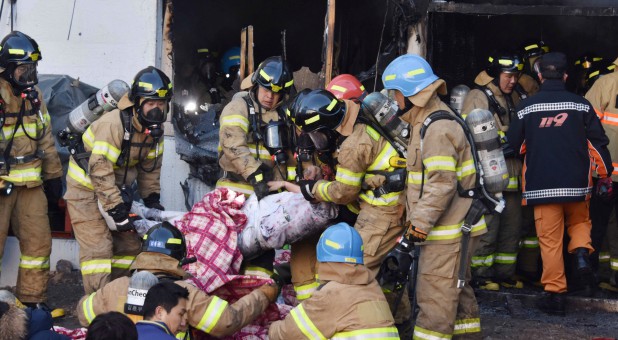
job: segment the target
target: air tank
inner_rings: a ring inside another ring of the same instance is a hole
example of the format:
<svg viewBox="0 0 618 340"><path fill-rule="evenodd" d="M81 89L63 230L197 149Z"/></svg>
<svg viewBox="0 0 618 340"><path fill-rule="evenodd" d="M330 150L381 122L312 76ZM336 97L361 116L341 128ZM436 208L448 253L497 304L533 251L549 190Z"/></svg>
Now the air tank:
<svg viewBox="0 0 618 340"><path fill-rule="evenodd" d="M129 87L127 83L121 80L116 79L111 82L102 88L73 110L67 118L67 128L71 133L80 134L84 133L87 128L104 114L117 108L119 100L129 91Z"/></svg>
<svg viewBox="0 0 618 340"><path fill-rule="evenodd" d="M491 112L483 109L474 109L466 116L465 121L473 137L479 160L481 164L483 172L484 189L493 194L502 192L507 187L509 180L508 171L500 143L495 120Z"/></svg>
<svg viewBox="0 0 618 340"><path fill-rule="evenodd" d="M465 85L461 84L456 86L451 90L450 101L450 106L457 111L460 115L462 110L464 101L467 95L470 91L470 88Z"/></svg>

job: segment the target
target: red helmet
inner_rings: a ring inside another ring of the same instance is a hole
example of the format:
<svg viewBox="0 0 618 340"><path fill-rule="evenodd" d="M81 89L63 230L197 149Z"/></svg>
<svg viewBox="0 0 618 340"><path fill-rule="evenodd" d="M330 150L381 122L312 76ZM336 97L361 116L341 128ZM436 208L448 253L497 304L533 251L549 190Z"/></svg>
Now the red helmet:
<svg viewBox="0 0 618 340"><path fill-rule="evenodd" d="M348 74L342 74L330 80L332 81L327 85L326 89L334 95L337 99L358 100L359 102L362 101L367 94L367 92L364 87L357 78L352 75Z"/></svg>

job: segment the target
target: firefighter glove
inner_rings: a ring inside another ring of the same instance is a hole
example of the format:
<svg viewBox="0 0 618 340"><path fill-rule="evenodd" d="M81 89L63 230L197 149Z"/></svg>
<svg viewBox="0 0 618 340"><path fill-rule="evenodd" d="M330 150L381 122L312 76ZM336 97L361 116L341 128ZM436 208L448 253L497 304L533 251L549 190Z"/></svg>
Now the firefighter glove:
<svg viewBox="0 0 618 340"><path fill-rule="evenodd" d="M419 228L411 224L409 224L406 234L406 237L413 242L424 242L426 239L428 234L426 232Z"/></svg>
<svg viewBox="0 0 618 340"><path fill-rule="evenodd" d="M603 200L608 201L612 200L614 196L613 186L613 182L611 177L607 177L598 180L596 186L596 192L597 196Z"/></svg>
<svg viewBox="0 0 618 340"><path fill-rule="evenodd" d="M251 174L248 178L249 183L253 186L254 191L257 197L258 201L260 200L269 194L269 188L267 183L272 177L270 170L266 165L262 164L255 172Z"/></svg>
<svg viewBox="0 0 618 340"><path fill-rule="evenodd" d="M143 199L144 205L148 208L152 208L164 211L165 209L160 203L160 194L158 193L152 193Z"/></svg>
<svg viewBox="0 0 618 340"><path fill-rule="evenodd" d="M269 302L273 303L277 300L279 292L279 286L274 282L266 284L265 284L258 288L260 291L264 293L269 301Z"/></svg>
<svg viewBox="0 0 618 340"><path fill-rule="evenodd" d="M317 181L315 180L301 180L299 183L301 191L302 194L305 199L310 202L315 200L315 196L313 194L313 188L315 185Z"/></svg>
<svg viewBox="0 0 618 340"><path fill-rule="evenodd" d="M135 227L133 223L134 217L130 216L125 204L121 203L115 207L107 211L107 212L113 219L115 223L117 230L122 232L131 231L135 231Z"/></svg>
<svg viewBox="0 0 618 340"><path fill-rule="evenodd" d="M48 201L52 203L57 204L62 197L63 189L63 185L62 180L59 176L59 178L55 178L47 180L43 182L43 188Z"/></svg>

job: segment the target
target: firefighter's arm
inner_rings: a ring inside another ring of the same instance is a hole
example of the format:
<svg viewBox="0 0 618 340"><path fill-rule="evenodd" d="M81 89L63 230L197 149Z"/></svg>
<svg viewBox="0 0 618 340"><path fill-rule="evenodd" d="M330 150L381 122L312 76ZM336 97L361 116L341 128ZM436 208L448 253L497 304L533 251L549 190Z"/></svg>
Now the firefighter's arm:
<svg viewBox="0 0 618 340"><path fill-rule="evenodd" d="M332 306L332 301L337 301L337 297L331 296L327 294L315 294L309 299L304 301L293 309L283 320L277 321L271 324L268 331L269 339L274 340L297 339L329 339L337 332L335 319L340 315L327 306Z"/></svg>
<svg viewBox="0 0 618 340"><path fill-rule="evenodd" d="M613 89L608 89L609 85L601 78L593 84L589 91L585 94L585 98L590 102L596 111L597 116L602 117L603 113L609 105L610 99L608 93L613 95L617 92Z"/></svg>
<svg viewBox="0 0 618 340"><path fill-rule="evenodd" d="M588 150L596 165L596 171L600 178L610 177L614 169L613 168L610 152L607 148L609 140L605 132L599 119L592 108L585 114L586 124L586 135L588 143Z"/></svg>
<svg viewBox="0 0 618 340"><path fill-rule="evenodd" d="M56 151L54 140L52 136L52 131L51 118L43 101L40 89L39 92L39 99L41 102L40 110L45 122L41 122L40 117L37 121L37 132L39 133L43 132L44 134L41 139L37 141L37 146L38 150L43 151L42 160L42 170L43 180L47 180L62 177L63 171L57 150Z"/></svg>
<svg viewBox="0 0 618 340"><path fill-rule="evenodd" d="M229 103L224 109L220 118L220 125L219 136L221 152L225 154L226 158L230 160L236 170L235 172L241 175L246 179L258 169L261 164L261 162L253 157L250 152L247 141L247 137L250 129L250 122L244 100L236 100Z"/></svg>
<svg viewBox="0 0 618 340"><path fill-rule="evenodd" d="M450 204L453 197L458 194L457 167L459 159L459 151L465 148L467 141L461 127L455 121L440 120L430 125L427 129L424 139L422 152L420 156L426 171L424 180L422 196L419 200L415 209L411 214L411 224L416 228L428 234Z"/></svg>
<svg viewBox="0 0 618 340"><path fill-rule="evenodd" d="M140 166L136 166L138 174L137 177L137 181L140 197L145 198L154 193L159 195L160 191L160 181L161 169L163 158L164 141L162 137L158 144L158 151L156 146L149 150L149 152L145 159ZM155 169L149 172L142 170L144 169L148 170Z"/></svg>
<svg viewBox="0 0 618 340"><path fill-rule="evenodd" d="M486 95L482 91L478 89L474 89L469 92L464 101L461 111L462 116L465 118L467 114L468 114L473 110L478 108L483 109L488 109L489 105Z"/></svg>
<svg viewBox="0 0 618 340"><path fill-rule="evenodd" d="M121 151L122 141L117 129L122 129L122 125L115 125L105 122L98 124L94 124L89 127L83 135L83 139L86 149L92 151L89 161L89 174L95 192L105 211L112 209L123 202L121 196L120 191L116 185L114 170L114 165L117 161Z"/></svg>
<svg viewBox="0 0 618 340"><path fill-rule="evenodd" d="M241 298L232 304L216 296L210 296L196 287L185 282L179 281L176 283L188 289L190 293L187 306L188 314L188 321L189 325L213 336L218 337L222 337L232 335L251 322L257 317L264 312L270 303L266 295L261 290L257 289Z"/></svg>
<svg viewBox="0 0 618 340"><path fill-rule="evenodd" d="M111 311L111 310L107 308L104 297L106 293L104 291L106 287L105 286L96 292L83 296L77 304L76 309L76 313L80 322L81 326L86 327L92 322L97 315L105 313ZM109 295L114 297L115 295Z"/></svg>

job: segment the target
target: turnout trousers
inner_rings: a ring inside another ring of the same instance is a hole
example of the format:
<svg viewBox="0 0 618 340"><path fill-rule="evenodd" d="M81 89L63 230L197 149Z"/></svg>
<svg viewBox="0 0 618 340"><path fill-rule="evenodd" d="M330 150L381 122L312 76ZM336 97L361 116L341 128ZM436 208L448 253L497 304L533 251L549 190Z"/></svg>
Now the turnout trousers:
<svg viewBox="0 0 618 340"><path fill-rule="evenodd" d="M7 196L0 196L0 265L10 224L14 233L18 239L21 253L16 288L16 296L21 302L30 303L42 302L46 300L46 293L49 276L51 245L51 233L47 211L47 200L41 185L30 188L24 186L15 186L12 193Z"/></svg>

